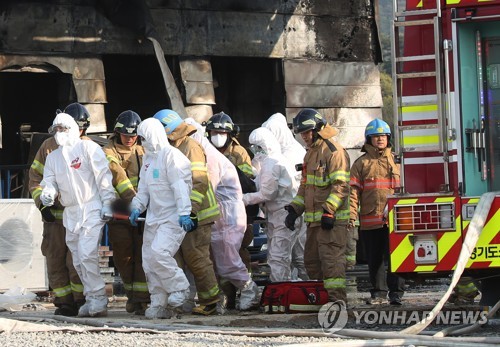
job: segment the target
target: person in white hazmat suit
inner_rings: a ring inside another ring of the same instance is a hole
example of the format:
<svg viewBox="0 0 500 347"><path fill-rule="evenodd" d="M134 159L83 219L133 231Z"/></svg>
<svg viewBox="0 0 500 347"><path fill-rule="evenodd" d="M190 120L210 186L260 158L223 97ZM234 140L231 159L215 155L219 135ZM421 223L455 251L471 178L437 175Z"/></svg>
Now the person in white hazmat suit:
<svg viewBox="0 0 500 347"><path fill-rule="evenodd" d="M295 177L295 169L281 153L280 145L269 129L261 127L252 131L249 137L250 148L255 154L254 160L258 162L260 169L255 180L258 192L243 194L244 205L250 205L260 203L266 217L268 242L268 264L271 269L270 279L272 282L287 281L291 280L291 258L292 248L298 236L298 229L292 231L285 226L283 220L288 214L284 207L290 204L299 187Z"/></svg>
<svg viewBox="0 0 500 347"><path fill-rule="evenodd" d="M142 251L143 257L143 268L145 272L149 291L151 295L151 303L144 313L147 319L167 318L171 317L171 311L181 307L188 298L189 290L189 283L183 271L178 265L174 258L186 233L194 229L194 224L190 217L191 209L190 195L192 186L191 163L180 151L169 144L164 128L160 121L154 118L148 118L139 124L138 131L145 153L139 177L139 181L137 194L133 199L130 206L131 212L129 219L134 226L140 214L148 208L144 230Z"/></svg>
<svg viewBox="0 0 500 347"><path fill-rule="evenodd" d="M286 119L284 115L280 113L275 113L266 121L261 125L271 131L281 146L281 152L283 155L295 169L295 179L297 182L297 186L300 186L300 182L302 178L302 171L296 168L296 164L302 164L306 151L304 147L296 140L292 132L289 128ZM296 276L302 280L309 280L304 263L304 250L306 238L306 234L307 226L302 215L295 221L295 227L298 231L298 237L292 249L292 272L297 271ZM295 279L293 275L291 279Z"/></svg>
<svg viewBox="0 0 500 347"><path fill-rule="evenodd" d="M239 310L247 310L258 305L259 301L258 297L259 293L257 285L253 280L241 258L239 251L247 225L246 210L242 199L243 195L241 186L235 166L216 148L210 142L204 135L205 131L201 125L191 118L185 118L185 122L196 127L198 131L190 136L201 144L207 156L207 164L210 178L221 213L221 217L212 225L211 242L211 253L214 261L216 272L220 277L219 281L229 281L240 291Z"/></svg>
<svg viewBox="0 0 500 347"><path fill-rule="evenodd" d="M72 116L60 112L55 118L49 132L55 133L54 137L59 147L47 156L41 185L42 189L40 200L46 206L52 206L57 195L64 208L63 217L63 224L66 229L66 243L72 255L75 268L82 281L84 295L87 301L78 311L78 317L97 316L107 316L107 305L108 301L105 289L105 282L101 276L98 261L98 248L104 224L111 216L111 203L117 198L112 183L112 177L106 157L100 146L92 141L85 141L80 139L80 129Z"/></svg>

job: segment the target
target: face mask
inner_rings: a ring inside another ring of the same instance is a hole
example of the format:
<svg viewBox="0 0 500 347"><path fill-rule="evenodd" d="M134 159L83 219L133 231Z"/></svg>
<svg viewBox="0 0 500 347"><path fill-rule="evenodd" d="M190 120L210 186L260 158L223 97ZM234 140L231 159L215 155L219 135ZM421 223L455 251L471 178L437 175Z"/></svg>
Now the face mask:
<svg viewBox="0 0 500 347"><path fill-rule="evenodd" d="M220 148L224 146L227 140L227 134L217 134L211 136L211 141L215 147Z"/></svg>
<svg viewBox="0 0 500 347"><path fill-rule="evenodd" d="M150 142L142 140L142 145L146 153L151 154L155 153L155 149L153 145Z"/></svg>
<svg viewBox="0 0 500 347"><path fill-rule="evenodd" d="M69 133L67 132L57 132L54 136L56 143L60 146L64 146L70 143Z"/></svg>

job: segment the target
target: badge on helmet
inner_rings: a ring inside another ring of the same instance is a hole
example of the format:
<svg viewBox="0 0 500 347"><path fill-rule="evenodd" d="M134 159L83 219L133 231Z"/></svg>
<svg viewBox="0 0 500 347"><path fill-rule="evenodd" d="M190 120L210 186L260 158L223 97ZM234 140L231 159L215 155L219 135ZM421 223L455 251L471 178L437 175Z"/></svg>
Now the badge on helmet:
<svg viewBox="0 0 500 347"><path fill-rule="evenodd" d="M168 109L165 109L158 111L153 117L159 120L163 125L165 129L167 135L169 135L183 122L182 118L178 115L178 113L172 110Z"/></svg>
<svg viewBox="0 0 500 347"><path fill-rule="evenodd" d="M387 135L389 138L391 135L391 130L388 124L384 121L380 119L375 119L371 121L370 121L366 127L365 130L365 138L368 142L369 141L369 137L379 135Z"/></svg>
<svg viewBox="0 0 500 347"><path fill-rule="evenodd" d="M82 105L78 103L72 103L68 105L67 105L63 112L72 116L78 125L80 130L86 130L90 125L90 115L87 109Z"/></svg>
<svg viewBox="0 0 500 347"><path fill-rule="evenodd" d="M121 113L116 119L114 127L114 131L121 134L129 136L137 136L137 130L138 126L141 121L141 119L137 113L130 110L128 110Z"/></svg>
<svg viewBox="0 0 500 347"><path fill-rule="evenodd" d="M309 130L314 130L318 131L322 129L327 123L323 117L317 110L309 108L305 108L299 112L293 120L293 128L295 134L299 134Z"/></svg>

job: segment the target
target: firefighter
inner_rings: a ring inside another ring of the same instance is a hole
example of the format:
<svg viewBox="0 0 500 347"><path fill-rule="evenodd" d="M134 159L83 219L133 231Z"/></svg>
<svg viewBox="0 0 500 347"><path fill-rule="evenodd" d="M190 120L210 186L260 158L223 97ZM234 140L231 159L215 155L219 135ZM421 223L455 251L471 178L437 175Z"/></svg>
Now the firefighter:
<svg viewBox="0 0 500 347"><path fill-rule="evenodd" d="M236 138L239 132L238 126L234 124L230 116L223 112L221 112L212 116L206 123L206 131L210 142L222 153L228 158L230 162L238 168L238 173L242 187L243 193L251 192L255 191L254 183L250 180L255 177L250 156L246 149L240 144ZM241 259L249 271L251 271L251 257L247 247L249 247L253 240L253 221L259 211L257 206L247 207L247 227L241 245L239 252ZM236 292L236 288L228 282L222 284L222 288L228 299L228 303L230 307L235 300Z"/></svg>
<svg viewBox="0 0 500 347"><path fill-rule="evenodd" d="M254 174L252 169L251 159L246 149L242 146L240 144L236 138L238 134L238 127L233 122L229 115L223 112L221 112L212 116L206 123L206 130L209 136L210 142L247 176L254 179Z"/></svg>
<svg viewBox="0 0 500 347"><path fill-rule="evenodd" d="M270 281L275 282L291 280L291 259L292 249L298 236L298 230L291 231L282 223L287 214L285 206L290 204L298 188L298 184L295 179L295 171L290 162L282 155L279 143L270 131L263 126L252 131L249 137L251 148L254 153L254 159L260 163L260 170L256 178L257 192L244 194L243 201L246 205L261 204L261 209L265 212L267 225L268 249L267 261L271 271L270 276Z"/></svg>
<svg viewBox="0 0 500 347"><path fill-rule="evenodd" d="M36 154L29 171L29 190L37 206L41 211L43 219L43 239L41 247L42 253L46 258L49 285L55 294L54 304L57 308L53 314L68 316L77 316L79 307L85 303L82 281L74 267L72 257L65 241L66 232L62 222L63 207L57 199L52 207L44 206L39 199L42 191L40 184L43 178L43 173L46 159L48 154L59 147L53 136L43 142ZM72 103L65 108L64 112L70 114L79 125L81 139L88 139L84 134L90 123L90 115L83 105L76 103Z"/></svg>
<svg viewBox="0 0 500 347"><path fill-rule="evenodd" d="M182 243L178 255L178 260L182 260L194 277L200 305L192 309L192 314L209 315L222 312L220 306L226 302L220 302L219 296L220 292L210 255L211 227L215 220L221 216L212 186L208 176L205 152L199 143L189 136L196 132L195 126L186 124L174 110L163 109L159 111L153 116L163 124L169 141L171 145L178 149L190 160L191 164L193 187L190 197L192 206L191 217L196 221L197 227L195 231L187 234Z"/></svg>
<svg viewBox="0 0 500 347"><path fill-rule="evenodd" d="M248 310L258 305L258 287L252 278L241 258L239 252L247 225L247 220L245 208L243 201L242 189L239 183L239 178L235 166L208 141L204 134L204 128L192 118L186 118L185 122L196 127L198 131L190 136L204 147L207 158L207 164L210 179L215 190L215 194L221 211L221 217L212 225L211 244L212 255L221 288L227 281L240 290L239 310ZM227 308L235 308L235 303L228 300Z"/></svg>
<svg viewBox="0 0 500 347"><path fill-rule="evenodd" d="M394 189L399 186L400 170L394 159L390 144L391 132L389 125L385 121L378 119L374 119L365 128L365 143L361 150L364 154L355 161L351 169L350 178L351 191L350 196L350 216L349 227L353 229L358 218L360 223L359 232L361 240L365 247L371 285L370 297L367 301L368 304L376 304L387 303L387 294L391 305L401 305L401 299L404 292L404 280L390 272L390 264L386 272L385 263L390 261L389 246L389 235L387 223L387 199L388 195L394 194Z"/></svg>
<svg viewBox="0 0 500 347"><path fill-rule="evenodd" d="M270 131L278 141L281 147L281 152L284 157L295 170L295 179L299 187L302 175L301 170L297 170L297 163L300 167L302 163L306 152L303 146L294 138L293 134L289 128L286 119L284 115L280 113L275 113L265 122L261 125ZM306 237L306 232L307 226L304 222L302 216L296 220L296 228L298 231L298 237L292 249L292 258L291 262L292 268L292 273L296 271L296 278L293 274L291 279L309 280L304 264L304 249Z"/></svg>
<svg viewBox="0 0 500 347"><path fill-rule="evenodd" d="M100 274L98 259L98 248L102 233L102 229L111 212L111 204L116 198L114 189L112 185L112 176L104 153L100 147L92 141L82 141L79 136L79 128L72 116L61 112L55 117L51 130L59 147L47 155L41 184L42 190L40 200L44 206L53 206L57 196L64 207L63 218L63 223L66 230L66 243L71 252L73 259L73 263L83 283L83 293L87 302L79 308L78 317L107 315L107 298L104 281Z"/></svg>
<svg viewBox="0 0 500 347"><path fill-rule="evenodd" d="M349 155L341 145L331 138L338 134L338 130L330 126L323 117L314 109L307 108L301 110L293 120L294 132L300 134L308 149L304 159L303 166L302 181L297 194L290 205L286 207L288 211L288 215L285 220L286 226L291 230L295 225L296 219L304 213L304 219L308 226L304 255L305 266L309 277L315 280L323 280L331 302L341 300L347 303L345 274L346 262L345 256L347 233L347 225L349 217Z"/></svg>
<svg viewBox="0 0 500 347"><path fill-rule="evenodd" d="M79 103L72 103L67 105L63 112L72 116L78 125L80 130L80 137L83 139L90 139L86 135L87 130L90 125L90 115L85 107Z"/></svg>
<svg viewBox="0 0 500 347"><path fill-rule="evenodd" d="M109 138L109 142L103 148L113 176L113 185L119 196L113 207L115 213L128 215L128 207L137 190L138 178L144 152L142 147L138 142L137 127L142 120L136 112L128 110L121 113L117 118L114 125L114 134ZM108 222L108 230L109 240L113 249L113 260L123 282L127 298L126 311L143 316L150 299L142 263L143 223L137 227L133 226L127 221L115 221Z"/></svg>
<svg viewBox="0 0 500 347"><path fill-rule="evenodd" d="M184 273L177 263L174 257L180 246L186 234L195 228L194 222L190 219L191 207L190 195L192 180L190 162L181 152L169 144L163 126L157 119L149 118L139 124L138 131L145 153L140 173L137 194L132 200L131 211L129 218L132 225L137 226L137 219L142 212L148 209L144 228L143 251L143 265L146 275L148 288L151 294L151 305L146 310L145 315L147 319L169 318L169 311L179 308L186 302L189 292L189 283Z"/></svg>

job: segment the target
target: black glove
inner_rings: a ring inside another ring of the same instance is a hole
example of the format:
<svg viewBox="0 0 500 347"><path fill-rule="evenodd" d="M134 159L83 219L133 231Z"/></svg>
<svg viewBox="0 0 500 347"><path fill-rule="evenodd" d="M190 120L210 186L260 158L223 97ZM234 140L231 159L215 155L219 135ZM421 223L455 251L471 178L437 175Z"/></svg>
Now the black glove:
<svg viewBox="0 0 500 347"><path fill-rule="evenodd" d="M325 210L323 210L323 213L321 219L321 225L322 229L327 230L332 230L334 226L335 220L336 220L335 216L331 213Z"/></svg>
<svg viewBox="0 0 500 347"><path fill-rule="evenodd" d="M190 220L191 219L193 223L193 228L189 231L191 232L195 230L196 230L196 229L198 225L198 219L196 215L197 214L195 214L191 212L190 216Z"/></svg>
<svg viewBox="0 0 500 347"><path fill-rule="evenodd" d="M49 206L40 205L40 211L42 215L43 220L50 223L55 222L56 219L54 215L52 214L51 209Z"/></svg>
<svg viewBox="0 0 500 347"><path fill-rule="evenodd" d="M298 215L294 209L291 205L287 205L283 208L288 211L288 214L285 220L285 224L287 228L293 231L295 230L295 222L298 217Z"/></svg>

